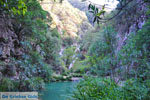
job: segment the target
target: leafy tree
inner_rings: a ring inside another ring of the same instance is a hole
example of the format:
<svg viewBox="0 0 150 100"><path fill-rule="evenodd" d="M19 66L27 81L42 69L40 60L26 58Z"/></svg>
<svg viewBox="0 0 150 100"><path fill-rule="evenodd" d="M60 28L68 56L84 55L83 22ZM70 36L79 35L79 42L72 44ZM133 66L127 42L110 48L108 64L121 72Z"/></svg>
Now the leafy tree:
<svg viewBox="0 0 150 100"><path fill-rule="evenodd" d="M50 15L45 11L42 8L38 0L14 0L9 2L4 1L4 6L7 2L9 8L2 6L0 8L0 9L4 9L3 14L8 15L5 17L11 19L11 27L9 27L16 35L16 41L14 44L16 49L21 49L21 55L17 55L13 54L9 57L10 63L8 64L13 65L14 65L16 69L16 73L19 77L19 80L16 79L16 82L9 83L14 85L11 85L17 88L12 88L11 91L29 91L41 89L44 85L44 81L45 82L51 81L52 69L57 70L55 69L59 69L59 61L58 59L60 46L61 44L61 39L57 31L55 30L51 30L47 24L51 21ZM19 3L22 2L22 7L28 8L26 12L23 12L23 8L19 7ZM11 9L14 9L13 13L9 13ZM9 89L4 89L0 91L6 91ZM0 3L0 5L2 5L2 3ZM15 4L15 8L13 8L14 6ZM3 87L3 85L0 86L1 87ZM3 75L6 76L6 74Z"/></svg>
<svg viewBox="0 0 150 100"><path fill-rule="evenodd" d="M124 47L123 46L122 53L122 64L125 66L127 66L127 75L132 76L132 75L137 78L143 78L141 79L145 80L150 78L149 75L149 69L150 71L149 66L149 42L150 42L148 38L149 38L149 35L150 31L149 33L150 28L149 25L150 27L149 19L145 24L142 29L138 31L136 35L132 35L128 40L128 41Z"/></svg>
<svg viewBox="0 0 150 100"><path fill-rule="evenodd" d="M115 57L115 49L117 45L116 44L117 40L116 39L116 33L113 29L112 27L104 27L103 31L100 32L99 34L100 34L98 39L90 45L88 52L89 54L88 60L89 58L88 64L89 62L92 67L91 68L92 73L95 73L97 75L105 75L109 74L110 76L110 73L115 73L113 72L112 72L116 66L117 60Z"/></svg>
<svg viewBox="0 0 150 100"><path fill-rule="evenodd" d="M98 10L100 9L95 6L96 5L89 4L88 11L89 9L89 13L90 12L93 14L94 18L93 23L97 22L97 24L99 24L101 19L102 19L101 15L103 15L104 17L105 12L104 8L105 10L105 6L104 4L101 10Z"/></svg>
<svg viewBox="0 0 150 100"><path fill-rule="evenodd" d="M4 11L3 10L10 12L8 13L12 13L16 15L17 14L18 14L21 15L19 14L25 15L25 14L27 11L27 7L25 3L26 0L13 0L9 1L5 0L0 0L1 9L0 10Z"/></svg>
<svg viewBox="0 0 150 100"><path fill-rule="evenodd" d="M92 13L94 18L93 23L97 22L97 24L105 22L107 22L114 19L115 18L122 17L122 15L128 14L128 15L132 14L131 18L133 18L132 21L133 19L134 21L134 16L139 17L140 13L143 12L143 9L138 12L136 11L139 6L144 4L149 5L150 1L148 0L138 0L140 1L132 0L116 0L119 2L117 6L116 10L113 14L112 16L107 18L106 16L104 17L105 12L106 12L105 8L106 8L104 4L102 7L98 7L95 5L98 5L91 2L91 4L89 4L88 11ZM147 10L145 9L144 9L145 11ZM125 17L124 19L126 19ZM129 20L131 21L131 19Z"/></svg>
<svg viewBox="0 0 150 100"><path fill-rule="evenodd" d="M69 47L65 49L63 54L62 59L66 68L69 68L69 66L74 59L75 53L75 49L77 49L73 46L71 47Z"/></svg>

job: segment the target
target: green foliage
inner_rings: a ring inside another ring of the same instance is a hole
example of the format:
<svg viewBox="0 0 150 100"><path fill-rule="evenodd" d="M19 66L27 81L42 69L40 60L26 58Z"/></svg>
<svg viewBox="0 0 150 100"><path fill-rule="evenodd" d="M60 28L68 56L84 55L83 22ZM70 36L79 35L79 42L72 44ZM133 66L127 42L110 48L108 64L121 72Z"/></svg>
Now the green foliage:
<svg viewBox="0 0 150 100"><path fill-rule="evenodd" d="M9 79L7 85L10 84L10 86L14 86L15 88L6 89L5 85L0 82L2 88L2 91L8 90L15 91L31 91L41 89L44 87L44 82L47 82L51 80L52 73L52 69L54 70L58 70L60 65L59 60L59 54L61 43L61 38L59 34L56 29L51 30L48 25L47 23L50 23L50 17L48 13L42 9L42 8L38 0L13 0L8 2L7 1L9 9L4 8L6 7L1 6L0 9L4 9L4 11L8 13L9 18L11 18L12 29L16 35L17 42L15 45L15 49L17 48L21 49L20 52L21 52L19 56L14 54L15 55L11 54L9 58L11 63L9 64L15 66L16 70L17 76L19 76L19 80L15 79L11 76L15 81L11 84L9 83ZM9 10L13 8L11 7L16 7L14 8L13 9L13 15L12 17L10 13L9 15ZM25 7L29 11L23 11ZM24 8L21 8L21 4L22 6ZM3 66L5 67L4 63Z"/></svg>
<svg viewBox="0 0 150 100"><path fill-rule="evenodd" d="M89 65L91 64L87 64L87 59L83 60L77 59L72 68L71 71L72 72L74 73L85 74L85 72L87 72L91 66Z"/></svg>
<svg viewBox="0 0 150 100"><path fill-rule="evenodd" d="M22 60L14 60L14 62L16 65L17 67L18 65L18 70L22 72L24 76L30 78L39 76L43 78L44 81L50 81L51 77L52 70L50 65L49 65L44 62L42 57L36 52L31 52L31 54L29 55L24 54L26 55L24 55Z"/></svg>
<svg viewBox="0 0 150 100"><path fill-rule="evenodd" d="M19 79L21 80L13 80L9 78L3 78L1 82L0 83L0 91L6 92L11 91L9 92L14 91L35 91L39 90L44 89L45 84L42 78L40 77L31 77L33 78L28 79L30 78L26 78L25 80Z"/></svg>
<svg viewBox="0 0 150 100"><path fill-rule="evenodd" d="M70 81L72 76L69 75L69 74L62 76L64 75L60 75L56 74L54 75L53 76L52 81L55 81L53 82L58 81Z"/></svg>
<svg viewBox="0 0 150 100"><path fill-rule="evenodd" d="M0 4L1 8L0 9L5 10L3 11L8 11L9 13L13 13L14 15L18 14L21 15L25 15L27 11L27 7L25 3L26 0L13 0L9 1L5 0L0 0Z"/></svg>
<svg viewBox="0 0 150 100"><path fill-rule="evenodd" d="M85 79L85 81L81 81L77 86L77 91L75 91L73 96L74 100L122 100L118 98L119 96L119 92L121 91L117 91L118 86L115 83L111 82L109 81L111 80L103 80L103 81L99 79L98 79L89 78Z"/></svg>
<svg viewBox="0 0 150 100"><path fill-rule="evenodd" d="M102 34L99 34L99 30L100 32L99 28L98 31L93 30L89 30L89 32L85 33L87 34L83 36L80 46L82 47L79 49L83 50L87 50L86 51L90 48L89 47L93 42L98 41L98 40L101 36L100 35Z"/></svg>
<svg viewBox="0 0 150 100"><path fill-rule="evenodd" d="M58 69L59 64L58 55L61 43L61 39L56 29L52 30L49 29L47 24L45 23L49 21L51 21L45 17L49 14L45 11L44 11L37 0L30 0L25 2L28 9L28 11L25 16L15 16L15 21L13 27L16 32L16 33L21 41L21 45L24 50L26 50L26 52L23 57L22 55L22 60L18 62L19 66L23 66L23 69L25 69L28 71L24 71L29 73L32 75L28 75L29 77L34 76L39 76L45 79L43 80L45 81L49 81L52 71L51 69L53 68Z"/></svg>
<svg viewBox="0 0 150 100"><path fill-rule="evenodd" d="M29 80L26 80L25 83L27 85L28 85L29 89L33 90L31 91L35 91L39 90L44 89L45 85L45 84L42 78L40 77L34 77Z"/></svg>
<svg viewBox="0 0 150 100"><path fill-rule="evenodd" d="M24 35L21 33L18 34L21 35L22 38L28 38L28 41L33 42L31 43L39 47L38 54L44 58L41 60L45 60L47 64L51 65L54 69L54 70L59 69L59 61L58 57L61 43L61 39L59 34L56 29L51 30L49 29L47 24L45 23L49 21L50 23L50 20L45 17L49 14L45 11L44 11L37 0L30 0L30 2L27 2L28 11L24 17L17 23L16 22L16 27L20 22L25 24L22 26L25 33ZM38 47L33 47L32 51L33 50ZM17 28L16 30L18 30Z"/></svg>
<svg viewBox="0 0 150 100"><path fill-rule="evenodd" d="M75 55L75 51L76 47L72 46L70 47L69 47L65 49L63 54L62 59L66 68L69 68L69 66L74 59L73 55L74 57Z"/></svg>
<svg viewBox="0 0 150 100"><path fill-rule="evenodd" d="M96 40L91 42L90 39L86 39L88 43L84 42L87 46L88 54L85 59L87 60L87 64L91 66L89 70L96 76L101 75L99 76L107 77L105 76L110 76L111 80L109 79L102 79L86 78L77 85L76 89L77 89L70 100L149 100L150 98L149 94L150 92L150 86L149 82L150 76L150 66L149 68L150 61L149 63L150 51L150 19L146 20L145 25L140 30L138 26L136 30L132 30L136 33L131 33L131 35L127 38L126 42L122 47L120 51L116 50L117 46L117 42L116 33L113 29L114 28L109 27L102 29L104 31L99 32L98 39L96 37ZM137 20L140 15L141 18L141 12L146 13L142 11L137 12L133 12L138 9L139 9L139 6L136 6L136 7L127 12L123 11L121 12L119 17L123 19L117 19L116 21L121 25L120 23L127 23L127 26L124 27L121 31L121 32L125 32L130 31L130 29L134 22L130 22L131 19L137 17L137 18L133 20ZM137 2L135 1L134 1L124 8L128 9L131 8ZM127 0L121 0L121 1L124 6ZM119 79L119 81L113 80L112 81L112 77ZM130 18L129 13L133 14ZM127 17L128 15L128 18L124 18ZM120 28L119 31L120 33Z"/></svg>
<svg viewBox="0 0 150 100"><path fill-rule="evenodd" d="M92 44L91 45L89 49L89 54L94 55L95 54L97 56L103 55L104 54L105 55L109 53L114 53L114 50L116 46L116 33L112 27L109 26L107 27L108 26L104 27L103 31L99 33L100 35L99 34L99 39L96 40L98 41L96 41Z"/></svg>
<svg viewBox="0 0 150 100"><path fill-rule="evenodd" d="M3 78L0 83L0 91L10 91L14 90L15 86L14 88L13 80L12 80L8 78Z"/></svg>
<svg viewBox="0 0 150 100"><path fill-rule="evenodd" d="M131 79L126 81L124 86L122 87L125 94L124 95L126 99L127 100L149 100L150 98L149 93L150 91L149 84L144 84L143 81L139 80Z"/></svg>
<svg viewBox="0 0 150 100"><path fill-rule="evenodd" d="M126 81L124 86L122 86L122 87L111 81L109 80L111 79L101 79L95 78L91 77L93 78L85 78L85 80L81 81L77 86L77 90L75 90L73 95L72 96L71 100L148 100L150 98L149 94L149 90L150 88L146 87L143 83L141 83L137 80L138 81L132 80Z"/></svg>
<svg viewBox="0 0 150 100"><path fill-rule="evenodd" d="M86 56L87 62L91 67L89 70L90 70L92 74L101 75L108 75L116 65L117 61L118 62L116 58L115 57L115 52L117 41L116 37L116 33L112 27L108 26L109 27L104 27L103 30L96 34L97 38L91 43L90 43L88 51L88 55Z"/></svg>
<svg viewBox="0 0 150 100"><path fill-rule="evenodd" d="M71 73L70 77L82 77L83 75L79 73Z"/></svg>
<svg viewBox="0 0 150 100"><path fill-rule="evenodd" d="M94 18L93 23L97 22L97 24L99 24L101 19L103 18L101 16L103 15L104 16L105 12L104 8L105 10L105 6L104 4L101 10L99 8L92 4L89 4L88 8L89 12L93 14Z"/></svg>
<svg viewBox="0 0 150 100"><path fill-rule="evenodd" d="M63 39L63 45L64 47L68 47L72 45L74 41L73 40L72 38L68 37L67 37Z"/></svg>
<svg viewBox="0 0 150 100"><path fill-rule="evenodd" d="M25 16L21 16L21 15L14 16L15 22L13 23L13 27L16 33L21 39L25 37L23 36L29 36L30 38L34 38L33 40L37 42L42 42L47 39L46 38L45 35L46 37L47 27L48 27L45 22L47 20L46 18L47 12L43 10L38 1L36 0L30 0L29 2L25 2L28 9L28 11Z"/></svg>
<svg viewBox="0 0 150 100"><path fill-rule="evenodd" d="M126 43L119 52L116 50L117 46L117 42L116 33L111 27L103 28L103 31L100 31L98 35L92 34L98 37L92 42L90 42L90 39L87 39L88 44L85 42L84 42L87 48L88 46L88 55L86 56L87 62L87 64L91 66L90 69L89 69L92 74L97 75L104 76L109 75L109 76L114 74L117 75L117 74L123 79L127 79L132 77L137 78L141 78L144 80L148 79L150 78L149 73L150 68L149 67L149 48L150 40L149 42L150 24L148 19L147 21L141 30L139 30L136 34L134 33L129 36L127 41ZM84 48L84 43L82 47Z"/></svg>
<svg viewBox="0 0 150 100"><path fill-rule="evenodd" d="M59 33L55 30L52 30L48 32L46 40L41 44L40 44L43 51L43 55L47 63L51 65L54 70L60 70L59 66L60 66L59 52L61 47L61 43L62 43Z"/></svg>
<svg viewBox="0 0 150 100"><path fill-rule="evenodd" d="M150 33L150 21L148 20L145 24L142 29L137 32L137 33L130 36L127 43L126 44L123 48L121 52L121 56L122 64L123 66L127 66L128 70L130 67L130 72L129 70L127 74L126 72L126 75L131 76L133 76L137 78L139 77L145 80L145 79L149 79L150 78L149 73L150 68L149 67L149 60L150 52L149 54L150 50L149 48L150 40L149 41Z"/></svg>

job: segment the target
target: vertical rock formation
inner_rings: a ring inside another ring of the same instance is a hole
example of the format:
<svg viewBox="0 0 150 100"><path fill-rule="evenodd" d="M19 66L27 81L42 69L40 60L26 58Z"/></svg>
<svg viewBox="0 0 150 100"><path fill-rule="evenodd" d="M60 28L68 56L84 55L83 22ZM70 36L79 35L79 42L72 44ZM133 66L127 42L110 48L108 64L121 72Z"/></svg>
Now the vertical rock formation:
<svg viewBox="0 0 150 100"><path fill-rule="evenodd" d="M62 3L50 1L48 0L42 0L44 1L40 2L42 7L43 7L43 9L49 12L52 18L51 28L57 28L60 33L65 37L70 37L75 38L79 36L79 34L83 33L83 29L82 31L81 27L83 28L84 26L84 32L86 29L87 31L90 26L91 28L91 26L88 21L87 17L84 12L80 11L79 9L75 8L66 0L63 1Z"/></svg>

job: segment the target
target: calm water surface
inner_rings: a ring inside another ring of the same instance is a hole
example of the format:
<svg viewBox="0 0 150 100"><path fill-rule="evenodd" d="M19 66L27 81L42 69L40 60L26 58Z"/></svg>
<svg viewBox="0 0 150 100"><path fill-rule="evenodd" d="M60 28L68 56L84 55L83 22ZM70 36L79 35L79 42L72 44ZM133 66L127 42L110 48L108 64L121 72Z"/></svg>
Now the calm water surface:
<svg viewBox="0 0 150 100"><path fill-rule="evenodd" d="M73 91L75 86L76 86L77 82L52 82L54 83L50 83L46 85L46 90L42 91L41 100L67 100L67 98L71 95Z"/></svg>

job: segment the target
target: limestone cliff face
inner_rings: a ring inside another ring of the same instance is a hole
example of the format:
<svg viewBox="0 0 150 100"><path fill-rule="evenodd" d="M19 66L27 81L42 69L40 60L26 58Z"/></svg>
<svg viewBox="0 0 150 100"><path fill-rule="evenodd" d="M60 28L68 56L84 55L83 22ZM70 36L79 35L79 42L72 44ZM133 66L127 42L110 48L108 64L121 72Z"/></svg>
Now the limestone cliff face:
<svg viewBox="0 0 150 100"><path fill-rule="evenodd" d="M52 27L50 28L57 28L60 33L63 34L64 37L72 37L74 38L79 36L77 35L83 33L83 32L81 28L85 27L84 30L84 31L90 27L91 27L91 26L88 21L86 14L78 9L73 7L67 0L65 0L61 3L55 2L53 2L49 0L42 0L44 1L40 2L42 7L43 7L43 9L49 12L51 16L53 21L52 22L50 26Z"/></svg>
<svg viewBox="0 0 150 100"><path fill-rule="evenodd" d="M138 30L142 29L142 27L144 24L146 19L148 18L146 14L147 10L148 10L146 4L142 4L141 5L137 5L137 6L133 8L135 9L130 8L130 11L125 14L119 15L121 16L116 17L116 19L120 19L121 20L116 20L116 23L115 23L117 27L116 26L117 30L118 34L117 33L118 43L117 52L125 45L128 40L129 36L133 34L136 34ZM134 3L142 2L142 0L136 0ZM127 18L125 17L130 16Z"/></svg>
<svg viewBox="0 0 150 100"><path fill-rule="evenodd" d="M12 20L8 18L6 14L2 13L0 13L0 82L2 78L2 75L13 76L15 76L16 71L16 67L14 63L12 65L9 63L12 63L11 57L20 57L18 56L22 55L23 49L18 46L19 44L19 42L17 34L15 33L13 29Z"/></svg>

